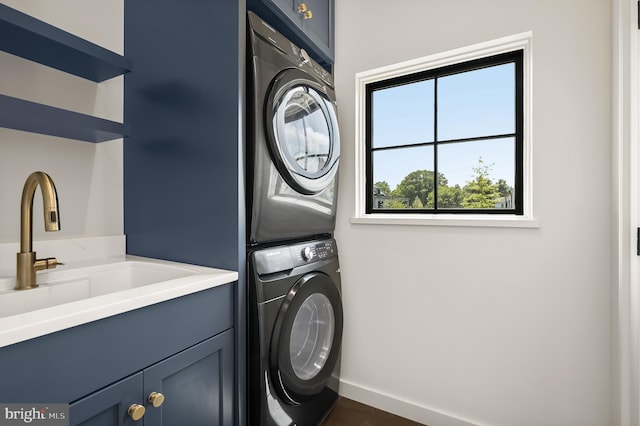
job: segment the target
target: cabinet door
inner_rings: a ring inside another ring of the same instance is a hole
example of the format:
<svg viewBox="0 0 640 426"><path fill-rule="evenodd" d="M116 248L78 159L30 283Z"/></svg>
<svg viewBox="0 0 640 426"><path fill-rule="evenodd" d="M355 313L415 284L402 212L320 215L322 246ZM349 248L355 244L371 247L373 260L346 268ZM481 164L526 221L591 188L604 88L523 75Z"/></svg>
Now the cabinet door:
<svg viewBox="0 0 640 426"><path fill-rule="evenodd" d="M155 408L147 402L147 411L144 418L146 425L179 426L227 426L233 424L233 330L228 330L222 333L152 366L144 371L144 399L148 399L151 393L156 392L164 395L164 401L161 406Z"/></svg>
<svg viewBox="0 0 640 426"><path fill-rule="evenodd" d="M280 22L269 22L299 47L307 49L317 61L326 65L333 64L334 48L333 8L334 0L248 0L247 6L251 9L261 12L265 10L264 6L275 15ZM305 19L305 14L307 15L309 19Z"/></svg>
<svg viewBox="0 0 640 426"><path fill-rule="evenodd" d="M70 405L69 413L70 417L70 426L133 426L142 422L136 423L128 414L129 407L134 404L145 405L142 399L143 377L143 373L137 373L75 402Z"/></svg>
<svg viewBox="0 0 640 426"><path fill-rule="evenodd" d="M312 14L310 19L304 19L302 14L300 15L302 19L302 30L322 49L329 52L333 58L333 24L331 18L332 8L332 1L328 0L297 0L298 4L305 3L308 9Z"/></svg>
<svg viewBox="0 0 640 426"><path fill-rule="evenodd" d="M301 18L297 12L297 7L299 0L269 0L277 7L294 22L295 22L297 26L301 27Z"/></svg>

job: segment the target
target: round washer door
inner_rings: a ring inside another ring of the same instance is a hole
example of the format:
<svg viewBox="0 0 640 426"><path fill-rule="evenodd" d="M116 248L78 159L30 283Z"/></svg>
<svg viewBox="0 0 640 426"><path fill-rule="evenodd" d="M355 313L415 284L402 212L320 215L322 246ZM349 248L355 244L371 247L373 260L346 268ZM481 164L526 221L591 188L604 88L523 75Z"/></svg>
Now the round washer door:
<svg viewBox="0 0 640 426"><path fill-rule="evenodd" d="M312 272L299 279L286 296L278 314L272 337L270 355L271 371L275 383L279 385L278 393L292 404L302 403L323 390L339 360L343 325L343 314L341 297L333 281L325 274L318 272Z"/></svg>
<svg viewBox="0 0 640 426"><path fill-rule="evenodd" d="M319 193L329 185L337 172L340 153L340 139L335 106L327 94L327 87L314 80L309 74L297 69L289 69L282 72L273 80L269 93L265 110L265 123L270 151L279 173L290 186L300 193L310 195Z"/></svg>

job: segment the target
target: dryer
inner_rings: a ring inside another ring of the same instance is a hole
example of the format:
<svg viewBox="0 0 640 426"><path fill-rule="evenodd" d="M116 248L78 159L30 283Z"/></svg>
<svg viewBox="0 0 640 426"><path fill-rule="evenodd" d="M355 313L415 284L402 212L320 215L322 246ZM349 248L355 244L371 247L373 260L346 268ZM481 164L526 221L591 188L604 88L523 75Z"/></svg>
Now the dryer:
<svg viewBox="0 0 640 426"><path fill-rule="evenodd" d="M248 13L248 40L247 167L247 236L249 245L291 240L333 233L335 226L340 140L332 75L309 57L307 53L292 43L253 13Z"/></svg>
<svg viewBox="0 0 640 426"><path fill-rule="evenodd" d="M333 407L338 397L338 391L343 320L340 275L336 242L332 238L258 250L249 253L248 260L249 328L248 351L249 355L248 378L248 424L255 426L308 426L319 425Z"/></svg>

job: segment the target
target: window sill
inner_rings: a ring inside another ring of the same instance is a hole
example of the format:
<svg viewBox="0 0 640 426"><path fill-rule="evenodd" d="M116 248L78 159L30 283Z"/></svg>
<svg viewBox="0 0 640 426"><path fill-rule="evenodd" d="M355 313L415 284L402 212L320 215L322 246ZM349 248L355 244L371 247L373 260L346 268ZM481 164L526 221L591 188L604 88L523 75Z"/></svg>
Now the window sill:
<svg viewBox="0 0 640 426"><path fill-rule="evenodd" d="M524 216L481 215L468 215L446 214L437 215L419 214L369 214L350 218L352 224L397 225L439 226L466 227L495 227L518 228L540 228L540 221Z"/></svg>

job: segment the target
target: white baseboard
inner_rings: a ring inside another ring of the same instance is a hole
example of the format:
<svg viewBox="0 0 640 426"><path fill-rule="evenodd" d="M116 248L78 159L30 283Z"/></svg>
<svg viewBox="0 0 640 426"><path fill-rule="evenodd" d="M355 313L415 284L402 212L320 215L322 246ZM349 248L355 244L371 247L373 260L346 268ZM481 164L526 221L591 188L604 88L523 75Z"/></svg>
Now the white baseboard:
<svg viewBox="0 0 640 426"><path fill-rule="evenodd" d="M397 397L344 380L341 380L339 394L344 397L417 422L423 424L430 426L481 426L481 424L462 419L458 417L429 408L417 403L400 399Z"/></svg>

